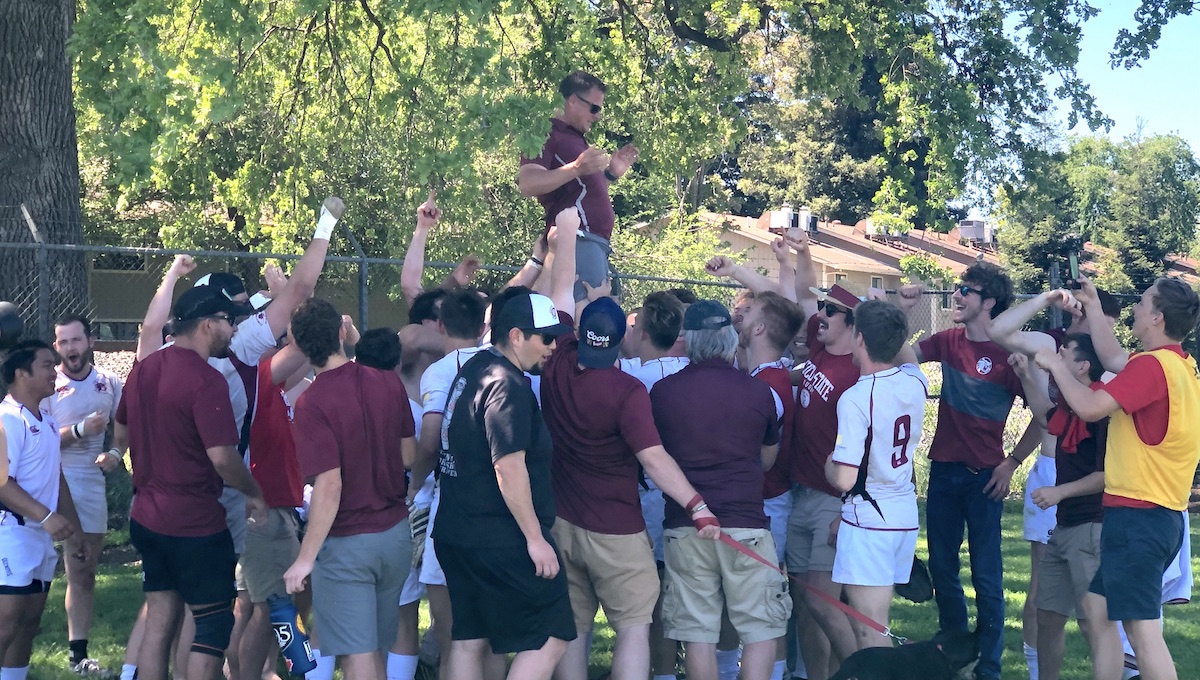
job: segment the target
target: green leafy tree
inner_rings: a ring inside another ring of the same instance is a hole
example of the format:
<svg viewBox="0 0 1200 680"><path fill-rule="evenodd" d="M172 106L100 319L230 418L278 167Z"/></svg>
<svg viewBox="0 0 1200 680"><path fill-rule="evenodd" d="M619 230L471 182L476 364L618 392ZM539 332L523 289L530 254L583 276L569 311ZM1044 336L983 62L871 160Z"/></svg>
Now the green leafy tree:
<svg viewBox="0 0 1200 680"><path fill-rule="evenodd" d="M929 286L940 288L954 279L955 274L950 268L940 265L933 257L926 253L914 253L900 258L899 267L906 283L923 283Z"/></svg>

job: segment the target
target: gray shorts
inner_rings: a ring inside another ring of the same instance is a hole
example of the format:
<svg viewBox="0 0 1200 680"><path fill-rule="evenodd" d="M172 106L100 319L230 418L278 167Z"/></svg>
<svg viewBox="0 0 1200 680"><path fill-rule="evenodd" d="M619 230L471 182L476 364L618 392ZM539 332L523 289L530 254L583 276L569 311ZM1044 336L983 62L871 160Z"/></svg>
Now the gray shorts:
<svg viewBox="0 0 1200 680"><path fill-rule="evenodd" d="M1057 526L1051 535L1040 565L1038 592L1036 596L1037 608L1055 612L1069 617L1087 592L1100 563L1102 522L1090 522L1070 527Z"/></svg>
<svg viewBox="0 0 1200 680"><path fill-rule="evenodd" d="M841 499L816 490L799 486L794 490L795 500L788 522L786 553L787 570L793 574L812 572L833 572L836 548L829 543L830 527L833 521L841 515L842 503Z"/></svg>
<svg viewBox="0 0 1200 680"><path fill-rule="evenodd" d="M248 526L246 514L246 496L232 487L224 486L219 501L226 512L226 525L232 536L235 554L240 555L245 551L245 543Z"/></svg>
<svg viewBox="0 0 1200 680"><path fill-rule="evenodd" d="M581 230L576 243L576 267L578 278L574 287L574 298L577 302L587 298L587 293L582 282L587 281L589 285L596 287L610 276L609 263L609 257L611 253L611 246L608 240Z"/></svg>
<svg viewBox="0 0 1200 680"><path fill-rule="evenodd" d="M247 591L253 603L267 602L272 595L287 595L282 575L295 561L299 552L298 528L294 510L290 508L271 508L264 522L249 525L245 549L239 558L237 571L238 589Z"/></svg>
<svg viewBox="0 0 1200 680"><path fill-rule="evenodd" d="M409 523L407 519L382 532L339 537L331 536L326 539L318 555L312 575L313 608L322 654L333 656L387 651L394 642L398 623L398 604L412 561L412 541Z"/></svg>

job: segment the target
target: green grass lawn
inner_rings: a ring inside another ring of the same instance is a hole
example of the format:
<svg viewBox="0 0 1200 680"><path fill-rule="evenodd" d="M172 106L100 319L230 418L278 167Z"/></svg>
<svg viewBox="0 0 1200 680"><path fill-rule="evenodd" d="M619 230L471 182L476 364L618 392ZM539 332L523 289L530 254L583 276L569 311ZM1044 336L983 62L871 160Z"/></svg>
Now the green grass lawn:
<svg viewBox="0 0 1200 680"><path fill-rule="evenodd" d="M126 638L142 599L140 591L140 572L124 532L114 532L108 539L108 553L98 575L96 613L91 635L90 652L107 667L118 669L122 661ZM1009 501L1003 518L1006 604L1006 631L1004 661L1004 679L1027 678L1021 647L1021 613L1029 571L1028 545L1021 536L1021 504L1017 501ZM70 680L75 677L64 669L67 650L65 613L63 607L64 584L60 578L54 585L42 623L42 634L36 639L30 677L39 680ZM1166 608L1166 636L1182 678L1200 677L1200 608L1192 604ZM919 605L898 599L893 608L893 630L914 640L928 639L937 630L936 606L931 602ZM1066 680L1084 680L1091 677L1086 645L1073 622L1068 627L1066 660L1062 677ZM597 620L592 659L593 678L606 668L610 660L613 635L600 615ZM969 602L973 596L963 544L963 579ZM1192 527L1192 545L1200 545L1195 520ZM924 540L918 542L918 554L926 558ZM1200 563L1193 553L1193 571L1200 574Z"/></svg>

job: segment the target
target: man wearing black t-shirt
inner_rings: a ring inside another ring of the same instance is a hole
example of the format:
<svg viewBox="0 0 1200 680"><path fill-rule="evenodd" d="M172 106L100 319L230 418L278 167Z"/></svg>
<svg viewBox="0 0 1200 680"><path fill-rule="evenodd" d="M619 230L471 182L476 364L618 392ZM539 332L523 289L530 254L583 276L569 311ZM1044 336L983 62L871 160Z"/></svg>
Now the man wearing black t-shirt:
<svg viewBox="0 0 1200 680"><path fill-rule="evenodd" d="M1062 402L1054 406L1046 389L1036 389L1030 376L1031 366L1023 354L1013 361L1023 381L1032 413L1056 438L1056 485L1036 488L1030 495L1039 508L1046 509L1057 506L1057 522L1041 560L1039 588L1036 593L1038 672L1042 680L1058 680L1064 653L1064 630L1067 619L1074 610L1078 615L1081 630L1088 636L1094 657L1101 640L1090 634L1093 628L1084 624L1082 601L1099 566L1104 478L1104 462L1108 428L1108 418L1090 423L1084 422ZM1058 352L1077 381L1096 389L1105 370L1088 334L1066 334Z"/></svg>
<svg viewBox="0 0 1200 680"><path fill-rule="evenodd" d="M451 596L453 639L448 661L448 677L454 680L495 676L505 653L516 653L508 678L549 679L568 642L577 637L565 577L549 532L556 516L550 475L552 444L536 398L524 373L538 374L555 347L555 339L571 329L562 323L551 299L537 294L522 294L505 303L492 322L492 349L481 351L464 364L452 388L445 413L439 466L442 499L434 523L433 538ZM553 281L571 286L574 276L574 257L566 256ZM574 243L558 243L573 253Z"/></svg>

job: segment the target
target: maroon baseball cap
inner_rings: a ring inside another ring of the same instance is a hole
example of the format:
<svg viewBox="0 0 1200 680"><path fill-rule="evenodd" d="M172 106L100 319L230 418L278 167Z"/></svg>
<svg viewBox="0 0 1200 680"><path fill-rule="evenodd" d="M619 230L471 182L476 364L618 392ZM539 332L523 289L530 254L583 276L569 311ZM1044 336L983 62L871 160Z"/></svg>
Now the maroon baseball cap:
<svg viewBox="0 0 1200 680"><path fill-rule="evenodd" d="M819 301L830 303L852 310L863 300L838 284L835 284L826 292L814 287L809 288L817 297Z"/></svg>

